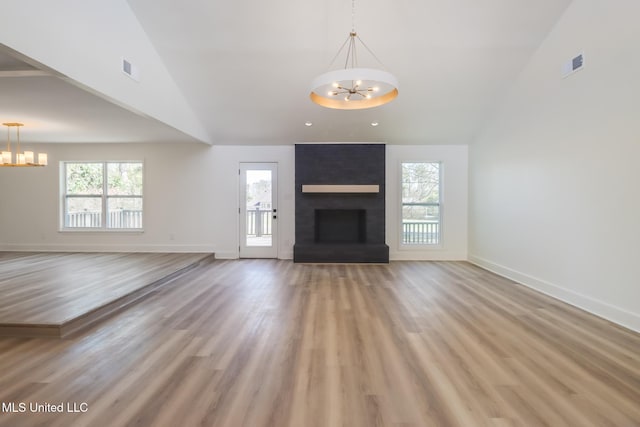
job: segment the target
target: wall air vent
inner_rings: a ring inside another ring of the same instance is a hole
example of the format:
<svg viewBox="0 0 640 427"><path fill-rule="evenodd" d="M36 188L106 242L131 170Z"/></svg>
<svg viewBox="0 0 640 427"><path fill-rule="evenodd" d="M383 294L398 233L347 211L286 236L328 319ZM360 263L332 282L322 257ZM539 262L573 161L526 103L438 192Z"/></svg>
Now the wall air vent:
<svg viewBox="0 0 640 427"><path fill-rule="evenodd" d="M574 73L584 68L584 54L580 52L580 54L565 62L562 67L562 77L565 78Z"/></svg>
<svg viewBox="0 0 640 427"><path fill-rule="evenodd" d="M122 58L122 72L131 78L136 81L140 81L139 76L139 71L137 67L132 63L128 60L124 58Z"/></svg>

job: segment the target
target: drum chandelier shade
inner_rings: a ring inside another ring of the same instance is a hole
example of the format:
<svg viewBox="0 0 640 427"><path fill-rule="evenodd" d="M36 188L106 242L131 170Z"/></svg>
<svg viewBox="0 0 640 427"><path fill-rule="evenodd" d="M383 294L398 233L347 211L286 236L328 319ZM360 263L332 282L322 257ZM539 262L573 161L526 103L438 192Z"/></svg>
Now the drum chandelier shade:
<svg viewBox="0 0 640 427"><path fill-rule="evenodd" d="M326 108L350 110L371 108L386 104L396 98L398 94L398 82L395 76L386 70L371 68L362 68L358 66L357 44L359 43L381 66L382 63L360 38L355 31L355 0L352 0L352 29L347 39L342 45L335 56L330 67L346 48L346 56L343 69L333 70L320 75L313 80L311 86L310 97L313 102Z"/></svg>
<svg viewBox="0 0 640 427"><path fill-rule="evenodd" d="M347 68L347 69L331 71L323 74L314 79L310 96L313 102L324 107L336 109L362 109L376 107L392 101L398 94L398 85L397 80L391 73L377 69L365 68Z"/></svg>

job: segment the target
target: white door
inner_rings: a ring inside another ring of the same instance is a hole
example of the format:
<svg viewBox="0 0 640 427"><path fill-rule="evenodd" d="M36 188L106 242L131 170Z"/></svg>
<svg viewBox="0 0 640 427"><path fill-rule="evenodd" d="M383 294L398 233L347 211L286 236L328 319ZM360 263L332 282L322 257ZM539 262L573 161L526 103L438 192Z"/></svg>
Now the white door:
<svg viewBox="0 0 640 427"><path fill-rule="evenodd" d="M277 258L277 170L277 163L240 163L240 254L240 258Z"/></svg>

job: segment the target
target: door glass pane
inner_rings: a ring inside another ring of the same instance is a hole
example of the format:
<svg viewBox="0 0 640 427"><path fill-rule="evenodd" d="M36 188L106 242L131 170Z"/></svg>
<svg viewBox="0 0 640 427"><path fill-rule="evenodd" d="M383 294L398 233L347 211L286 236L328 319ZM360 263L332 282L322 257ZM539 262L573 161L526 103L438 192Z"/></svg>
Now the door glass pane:
<svg viewBox="0 0 640 427"><path fill-rule="evenodd" d="M272 207L272 171L268 170L246 170L246 246L272 246L272 218L273 214Z"/></svg>

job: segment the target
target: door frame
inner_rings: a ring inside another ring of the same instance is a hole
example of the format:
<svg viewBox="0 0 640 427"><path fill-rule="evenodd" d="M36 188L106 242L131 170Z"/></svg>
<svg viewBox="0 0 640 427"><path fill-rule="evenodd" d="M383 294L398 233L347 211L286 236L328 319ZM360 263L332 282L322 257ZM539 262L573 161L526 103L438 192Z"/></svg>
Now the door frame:
<svg viewBox="0 0 640 427"><path fill-rule="evenodd" d="M270 258L277 259L279 256L278 233L278 214L277 210L278 206L278 162L239 162L238 209L239 216L238 229L238 254L239 258ZM271 190L272 202L270 215L271 215L271 246L249 246L246 244L247 220L246 197L246 172L250 170L270 170L272 173L272 185Z"/></svg>

